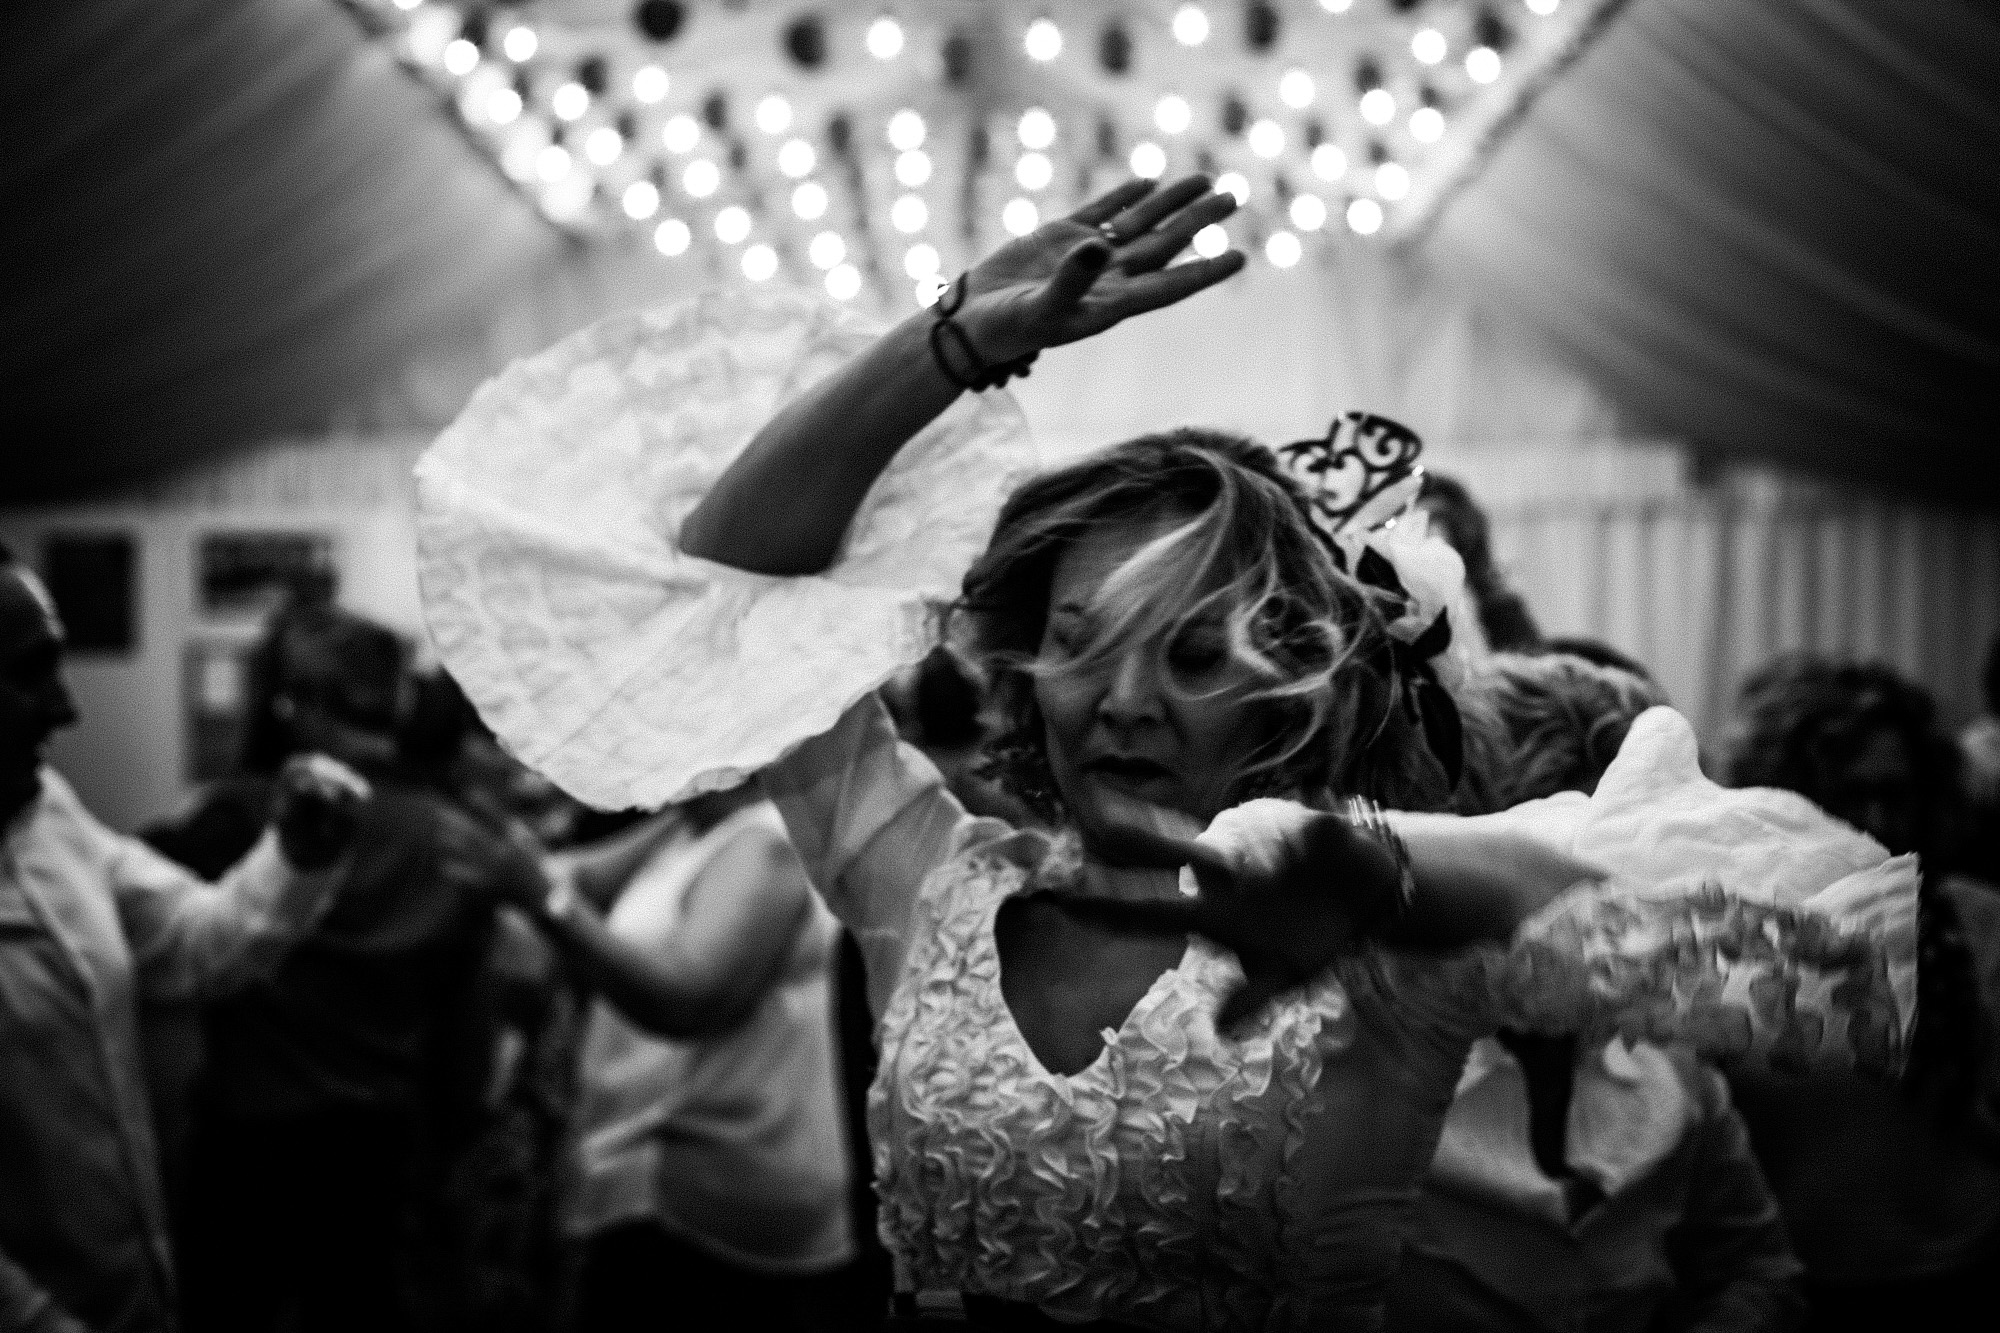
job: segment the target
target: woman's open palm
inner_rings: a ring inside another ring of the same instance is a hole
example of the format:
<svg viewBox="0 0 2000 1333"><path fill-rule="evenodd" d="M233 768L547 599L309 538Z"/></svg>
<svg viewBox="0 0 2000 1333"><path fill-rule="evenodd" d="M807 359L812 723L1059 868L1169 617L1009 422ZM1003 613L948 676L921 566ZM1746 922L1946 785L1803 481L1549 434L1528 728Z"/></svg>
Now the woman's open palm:
<svg viewBox="0 0 2000 1333"><path fill-rule="evenodd" d="M1133 180L994 252L967 273L964 317L976 323L981 348L990 359L1008 359L1086 338L1137 314L1171 305L1236 273L1245 261L1240 251L1168 267L1201 229L1229 215L1237 207L1233 196L1211 192L1207 178L1194 176L1157 191L1151 181Z"/></svg>

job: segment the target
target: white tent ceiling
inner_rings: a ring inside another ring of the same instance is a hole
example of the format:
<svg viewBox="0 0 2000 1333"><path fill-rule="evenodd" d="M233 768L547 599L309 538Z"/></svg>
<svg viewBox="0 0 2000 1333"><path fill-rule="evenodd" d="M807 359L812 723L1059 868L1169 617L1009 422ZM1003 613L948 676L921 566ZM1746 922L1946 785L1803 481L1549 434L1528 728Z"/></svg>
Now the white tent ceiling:
<svg viewBox="0 0 2000 1333"><path fill-rule="evenodd" d="M0 225L9 278L0 297L0 396L8 414L0 504L104 488L273 435L436 427L499 363L609 309L666 296L704 278L663 264L641 236L555 225L505 174L447 100L333 0L217 0L181 7L136 0L10 7L0 38L0 179L10 205ZM1783 6L1706 0L1628 0L1591 43L1468 168L1419 178L1453 187L1405 240L1344 236L1308 262L1337 274L1363 246L1487 309L1593 384L1634 432L1685 439L1716 457L1774 461L1994 505L1992 483L1971 483L1993 451L2000 388L2000 19L1970 0L1796 0ZM878 6L690 0L686 51L698 66L702 26L779 29L797 14L821 12L836 35ZM1040 5L1079 34L1120 18L1139 31L1133 102L1151 103L1146 41L1173 4ZM1352 55L1313 36L1328 18L1313 0L1285 0L1269 71ZM1462 25L1468 7L1451 0L1353 0L1353 23ZM623 3L537 5L580 30L617 22ZM1237 0L1210 0L1218 42L1241 42ZM1241 54L1213 62L1217 80L1247 78ZM1351 88L1345 67L1314 70L1323 88ZM1520 0L1490 6L1530 33Z"/></svg>

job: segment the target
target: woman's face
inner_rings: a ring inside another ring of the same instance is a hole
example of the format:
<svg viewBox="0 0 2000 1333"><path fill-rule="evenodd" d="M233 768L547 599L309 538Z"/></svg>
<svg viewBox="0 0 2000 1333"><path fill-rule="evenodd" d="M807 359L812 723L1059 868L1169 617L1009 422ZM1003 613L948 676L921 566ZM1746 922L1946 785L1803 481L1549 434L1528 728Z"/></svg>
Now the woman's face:
<svg viewBox="0 0 2000 1333"><path fill-rule="evenodd" d="M1229 652L1225 623L1194 621L1169 644L1131 641L1088 668L1071 665L1094 639L1093 606L1101 585L1139 549L1187 520L1180 514L1105 524L1068 547L1055 566L1039 661L1044 667L1069 667L1038 676L1035 694L1045 723L1047 757L1062 800L1087 841L1128 820L1133 800L1180 811L1204 824L1229 805L1233 786L1264 738L1252 671Z"/></svg>

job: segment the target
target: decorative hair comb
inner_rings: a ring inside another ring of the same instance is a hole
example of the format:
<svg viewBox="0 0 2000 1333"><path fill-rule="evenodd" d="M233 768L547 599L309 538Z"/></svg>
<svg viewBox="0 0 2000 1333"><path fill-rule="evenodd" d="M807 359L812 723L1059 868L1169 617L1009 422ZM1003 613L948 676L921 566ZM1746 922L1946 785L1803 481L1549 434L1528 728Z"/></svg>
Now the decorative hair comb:
<svg viewBox="0 0 2000 1333"><path fill-rule="evenodd" d="M1457 785L1463 762L1462 724L1455 702L1440 679L1434 662L1452 643L1448 604L1419 595L1431 581L1415 577L1422 548L1441 541L1433 535L1388 531L1416 506L1423 483L1422 442L1415 432L1387 417L1351 410L1334 419L1325 438L1296 441L1276 448L1279 463L1304 489L1309 516L1328 538L1338 561L1358 579L1397 598L1405 610L1391 625L1387 643L1377 651L1375 664L1390 687L1392 701L1440 763L1450 784ZM1462 567L1453 555L1448 560L1462 582ZM1378 728L1378 738L1391 734Z"/></svg>
<svg viewBox="0 0 2000 1333"><path fill-rule="evenodd" d="M1314 516L1329 536L1349 532L1364 533L1395 521L1415 505L1425 472L1419 461L1424 444L1414 431L1387 417L1351 410L1336 417L1324 438L1300 440L1277 447L1276 454L1287 472L1304 487Z"/></svg>

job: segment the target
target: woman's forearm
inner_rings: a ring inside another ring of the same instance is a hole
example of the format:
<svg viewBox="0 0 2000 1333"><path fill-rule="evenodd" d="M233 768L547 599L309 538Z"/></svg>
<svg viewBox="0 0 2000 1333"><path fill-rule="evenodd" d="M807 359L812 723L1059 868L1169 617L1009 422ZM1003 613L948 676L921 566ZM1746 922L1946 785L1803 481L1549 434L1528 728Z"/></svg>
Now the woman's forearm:
<svg viewBox="0 0 2000 1333"><path fill-rule="evenodd" d="M561 915L546 921L546 929L581 978L636 1026L658 1037L688 1041L727 1032L741 1022L767 987L768 979L760 976L747 985L742 977L730 979L738 984L719 985L700 968L675 968L672 958L663 958L613 932L596 912L580 902Z"/></svg>
<svg viewBox="0 0 2000 1333"><path fill-rule="evenodd" d="M928 347L929 316L920 312L896 326L853 360L801 395L768 423L683 522L679 545L685 553L757 573L786 576L817 574L829 567L866 493L903 445L951 405L961 391L935 366Z"/></svg>
<svg viewBox="0 0 2000 1333"><path fill-rule="evenodd" d="M1482 941L1510 940L1522 922L1562 892L1579 883L1601 877L1601 872L1522 834L1484 828L1474 821L1452 816L1393 813L1387 816L1409 852L1417 888L1415 898L1392 938L1395 943L1417 948L1452 948Z"/></svg>

